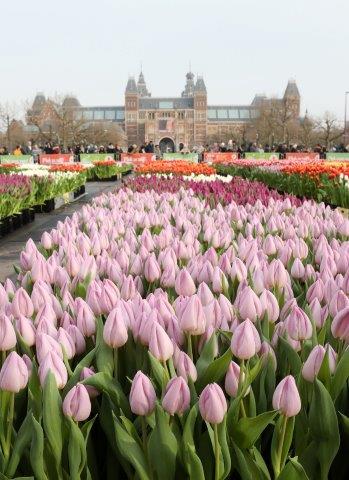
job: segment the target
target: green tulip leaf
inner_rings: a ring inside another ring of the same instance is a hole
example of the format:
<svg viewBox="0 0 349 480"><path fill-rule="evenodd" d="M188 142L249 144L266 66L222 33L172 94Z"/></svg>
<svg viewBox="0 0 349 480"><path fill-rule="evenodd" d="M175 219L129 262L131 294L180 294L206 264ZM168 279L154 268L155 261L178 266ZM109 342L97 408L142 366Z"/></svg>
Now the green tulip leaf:
<svg viewBox="0 0 349 480"><path fill-rule="evenodd" d="M18 466L24 452L31 440L32 435L31 424L31 411L29 411L26 416L17 434L12 450L10 460L5 472L11 479L15 474Z"/></svg>
<svg viewBox="0 0 349 480"><path fill-rule="evenodd" d="M232 430L232 437L235 442L239 445L239 448L251 448L258 439L268 425L272 423L277 413L276 411L272 411L268 412L265 412L255 417L242 417L234 427Z"/></svg>
<svg viewBox="0 0 349 480"><path fill-rule="evenodd" d="M290 459L285 466L278 477L278 480L309 480L309 478L306 473L302 465L298 462L297 458L290 458Z"/></svg>
<svg viewBox="0 0 349 480"><path fill-rule="evenodd" d="M188 477L197 480L205 480L205 476L203 466L201 461L199 457L196 452L196 449L194 441L194 430L197 417L198 413L198 403L196 403L191 409L186 419L183 431L181 450L181 457L183 466L186 470L188 474Z"/></svg>
<svg viewBox="0 0 349 480"><path fill-rule="evenodd" d="M65 396L80 380L81 371L86 367L90 367L96 354L96 348L92 349L87 355L85 355L75 368L73 374L69 379L63 391L63 395Z"/></svg>
<svg viewBox="0 0 349 480"><path fill-rule="evenodd" d="M235 455L235 459L234 465L238 471L242 480L270 480L270 476L266 475L263 469L261 469L257 463L251 455L247 450L241 450L234 441L233 444L233 448Z"/></svg>
<svg viewBox="0 0 349 480"><path fill-rule="evenodd" d="M48 480L45 470L44 463L44 435L43 430L40 424L32 414L31 418L32 424L32 435L30 453L30 460L33 471L37 480Z"/></svg>
<svg viewBox="0 0 349 480"><path fill-rule="evenodd" d="M165 369L161 363L149 352L148 353L151 367L152 375L159 389L162 390L165 388L168 381L168 375Z"/></svg>
<svg viewBox="0 0 349 480"><path fill-rule="evenodd" d="M197 389L200 393L206 385L215 382L219 382L225 375L227 371L230 362L232 358L232 353L229 347L224 354L220 357L215 360L208 366L206 370L203 374L197 381Z"/></svg>
<svg viewBox="0 0 349 480"><path fill-rule="evenodd" d="M199 358L196 363L196 367L199 379L204 373L212 362L214 361L216 345L217 340L215 334L212 334L210 338L206 344L204 346L202 350Z"/></svg>
<svg viewBox="0 0 349 480"><path fill-rule="evenodd" d="M46 378L43 391L43 420L44 430L48 443L51 448L52 454L55 460L56 466L59 469L61 465L62 449L63 445L62 424L63 419L62 410L62 401L59 393L54 375L50 371Z"/></svg>
<svg viewBox="0 0 349 480"><path fill-rule="evenodd" d="M140 480L150 480L151 476L148 465L146 457L142 449L139 445L137 441L130 435L124 427L119 421L113 413L112 414L114 423L116 443L121 454L135 469Z"/></svg>
<svg viewBox="0 0 349 480"><path fill-rule="evenodd" d="M336 400L343 388L344 388L349 377L349 349L347 348L344 352L337 365L335 373L332 380L331 389L331 396L333 400Z"/></svg>
<svg viewBox="0 0 349 480"><path fill-rule="evenodd" d="M69 478L72 480L80 480L82 472L87 462L86 445L85 439L83 434L76 422L68 416L66 420L69 425L70 431L68 446L68 450L69 468L70 474Z"/></svg>
<svg viewBox="0 0 349 480"><path fill-rule="evenodd" d="M155 413L156 421L155 426L148 439L148 448L150 461L159 478L165 478L170 480L175 478L176 466L176 460L178 447L176 438L169 425L169 415L165 413L161 406L157 405Z"/></svg>
<svg viewBox="0 0 349 480"><path fill-rule="evenodd" d="M104 325L101 316L96 318L97 327L96 340L96 358L97 368L99 372L105 373L112 377L114 372L114 360L113 349L106 344L103 338L103 331Z"/></svg>
<svg viewBox="0 0 349 480"><path fill-rule="evenodd" d="M302 364L298 354L291 346L287 341L287 340L282 337L279 337L278 342L279 349L281 356L285 358L288 362L288 364L290 368L290 373L295 376L297 376L301 369Z"/></svg>

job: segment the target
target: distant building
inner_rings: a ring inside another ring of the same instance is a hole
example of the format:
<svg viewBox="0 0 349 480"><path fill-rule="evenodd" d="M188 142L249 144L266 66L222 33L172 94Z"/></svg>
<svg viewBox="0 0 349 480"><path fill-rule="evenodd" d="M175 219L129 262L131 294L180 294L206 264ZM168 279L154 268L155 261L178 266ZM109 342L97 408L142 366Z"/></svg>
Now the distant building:
<svg viewBox="0 0 349 480"><path fill-rule="evenodd" d="M190 146L206 144L213 138L228 134L237 133L258 117L262 108L266 108L272 104L287 108L295 119L299 119L300 111L300 96L298 88L294 79L289 81L282 99L272 99L262 95L256 95L250 105L208 105L206 85L202 77L197 75L196 81L193 72L187 72L185 86L180 97L152 97L147 87L143 73L141 71L137 83L134 77L129 77L125 91L125 101L123 106L107 106L83 107L75 97L69 96L63 101L63 107L74 111L75 119L90 122L117 122L125 132L128 144L140 145L150 140L159 145L163 151L176 149L180 143ZM36 96L27 119L30 119L30 113L37 115L46 110L47 116L47 100L41 92Z"/></svg>

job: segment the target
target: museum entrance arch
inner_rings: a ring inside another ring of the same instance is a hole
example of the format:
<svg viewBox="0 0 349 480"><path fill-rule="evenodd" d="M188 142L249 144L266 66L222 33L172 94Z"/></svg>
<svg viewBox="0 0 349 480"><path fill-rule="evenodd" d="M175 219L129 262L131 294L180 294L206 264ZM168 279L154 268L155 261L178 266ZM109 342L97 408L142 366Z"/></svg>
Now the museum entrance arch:
<svg viewBox="0 0 349 480"><path fill-rule="evenodd" d="M162 153L170 153L175 151L175 146L174 142L171 138L167 137L165 137L161 139L159 143L159 147Z"/></svg>

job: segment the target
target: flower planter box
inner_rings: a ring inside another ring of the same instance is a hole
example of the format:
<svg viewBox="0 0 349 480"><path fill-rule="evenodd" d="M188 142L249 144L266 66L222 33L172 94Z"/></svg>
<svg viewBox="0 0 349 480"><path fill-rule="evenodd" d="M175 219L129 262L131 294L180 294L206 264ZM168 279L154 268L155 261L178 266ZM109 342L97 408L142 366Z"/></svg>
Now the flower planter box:
<svg viewBox="0 0 349 480"><path fill-rule="evenodd" d="M11 217L7 217L0 220L0 236L3 237L4 237L13 231L12 219Z"/></svg>

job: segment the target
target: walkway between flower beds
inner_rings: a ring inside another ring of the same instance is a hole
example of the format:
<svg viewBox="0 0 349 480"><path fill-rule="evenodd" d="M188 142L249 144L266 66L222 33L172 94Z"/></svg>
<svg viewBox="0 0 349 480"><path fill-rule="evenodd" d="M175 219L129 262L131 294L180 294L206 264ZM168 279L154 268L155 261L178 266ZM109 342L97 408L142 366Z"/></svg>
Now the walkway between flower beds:
<svg viewBox="0 0 349 480"><path fill-rule="evenodd" d="M13 265L18 264L20 252L24 247L28 239L31 238L36 242L40 241L41 236L44 231L50 230L55 227L58 221L62 221L68 216L72 215L75 211L79 210L81 206L91 201L92 198L104 192L110 191L121 185L120 181L114 182L88 182L86 185L86 194L77 199L75 202L65 205L60 208L49 213L40 214L36 214L35 221L19 229L0 240L0 282L2 282L8 277L14 279L15 275Z"/></svg>

